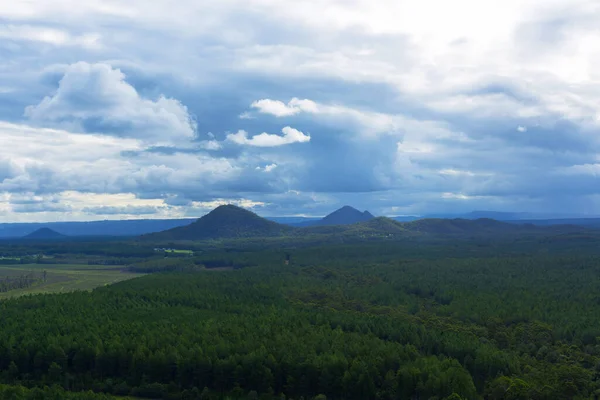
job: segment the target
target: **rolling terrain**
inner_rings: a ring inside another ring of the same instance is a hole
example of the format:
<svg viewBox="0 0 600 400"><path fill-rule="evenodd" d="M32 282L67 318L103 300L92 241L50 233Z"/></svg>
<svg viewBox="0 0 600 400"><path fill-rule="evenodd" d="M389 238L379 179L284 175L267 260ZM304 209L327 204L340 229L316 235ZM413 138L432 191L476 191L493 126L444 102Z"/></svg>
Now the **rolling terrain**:
<svg viewBox="0 0 600 400"><path fill-rule="evenodd" d="M309 238L320 237L325 241L332 240L339 240L385 238L468 237L516 236L523 235L550 236L560 234L571 234L577 232L590 232L588 228L572 225L539 226L531 224L518 224L499 221L487 218L475 219L424 219L407 222L401 222L385 217L374 217L368 212L361 212L350 207L345 207L331 214L324 223L314 223L306 227L293 227L268 220L237 206L227 205L219 207L190 225L152 234L142 236L141 240L158 242L173 241L191 241L233 239L290 238L305 240ZM352 224L352 220L361 220ZM336 220L340 224L333 224Z"/></svg>

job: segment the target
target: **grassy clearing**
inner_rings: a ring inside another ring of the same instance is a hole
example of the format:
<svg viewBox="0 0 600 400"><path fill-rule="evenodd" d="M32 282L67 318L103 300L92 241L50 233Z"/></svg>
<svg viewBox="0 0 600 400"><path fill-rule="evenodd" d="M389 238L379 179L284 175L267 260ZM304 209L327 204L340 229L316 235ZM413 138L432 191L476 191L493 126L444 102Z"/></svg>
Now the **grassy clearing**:
<svg viewBox="0 0 600 400"><path fill-rule="evenodd" d="M194 256L194 252L191 250L168 250L170 251L166 251L166 253L182 255Z"/></svg>
<svg viewBox="0 0 600 400"><path fill-rule="evenodd" d="M36 264L20 265L0 265L0 278L8 276L18 276L32 271L40 275L46 270L47 276L46 282L41 282L29 288L12 290L4 293L0 293L0 300L29 294L50 293L63 293L78 290L90 290L97 287L112 284L144 275L144 274L125 272L122 271L123 266L116 266L106 267L95 265L44 265Z"/></svg>
<svg viewBox="0 0 600 400"><path fill-rule="evenodd" d="M188 255L193 256L195 251L191 250L171 249L157 249L156 252L163 253L173 254Z"/></svg>

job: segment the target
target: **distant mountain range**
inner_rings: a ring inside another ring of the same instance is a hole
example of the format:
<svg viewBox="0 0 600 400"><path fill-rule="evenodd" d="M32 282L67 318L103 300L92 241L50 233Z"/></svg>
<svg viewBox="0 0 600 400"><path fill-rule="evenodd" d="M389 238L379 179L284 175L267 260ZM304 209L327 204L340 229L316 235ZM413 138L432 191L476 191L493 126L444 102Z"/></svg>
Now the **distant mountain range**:
<svg viewBox="0 0 600 400"><path fill-rule="evenodd" d="M47 228L60 234L70 237L132 237L167 231L174 228L185 227L196 223L197 219L167 219L165 220L125 220L81 222L23 223L0 223L0 238L22 238L42 228ZM474 211L466 214L434 214L422 216L400 216L387 218L394 221L404 223L416 221L436 219L451 220L460 219L464 220L491 219L516 224L531 224L541 226L564 225L575 225L588 228L600 229L600 218L557 218L543 218L550 216L546 214L498 212L490 211ZM349 206L345 206L322 218L296 217L269 217L265 220L285 226L299 228L313 228L333 226L349 225L371 221L376 218L368 211L363 212ZM200 230L195 224L193 229ZM279 226L275 231L283 229ZM229 232L226 236L233 235Z"/></svg>
<svg viewBox="0 0 600 400"><path fill-rule="evenodd" d="M332 235L340 237L417 237L422 235L465 236L497 235L527 233L535 234L540 233L571 233L585 230L585 228L571 225L562 225L554 227L544 227L531 224L518 224L499 221L487 218L477 219L424 219L408 222L401 222L385 217L375 217L367 212L362 212L347 206L308 226L302 227L294 227L277 223L261 217L252 212L233 205L224 205L217 208L195 222L189 225L142 236L142 240L154 241L201 240L240 238L260 238L288 236L293 237L308 237L312 235Z"/></svg>
<svg viewBox="0 0 600 400"><path fill-rule="evenodd" d="M193 223L197 219L167 219L165 220L125 220L103 221L77 222L24 223L0 223L0 238L20 238L25 236L42 228L48 228L64 235L73 237L80 236L137 236L154 232L158 232Z"/></svg>

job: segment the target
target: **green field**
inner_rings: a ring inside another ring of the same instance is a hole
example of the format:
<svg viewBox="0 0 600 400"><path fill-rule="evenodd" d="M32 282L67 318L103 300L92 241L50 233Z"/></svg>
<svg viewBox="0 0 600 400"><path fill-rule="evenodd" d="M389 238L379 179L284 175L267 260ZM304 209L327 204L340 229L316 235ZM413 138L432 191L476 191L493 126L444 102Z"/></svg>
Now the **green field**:
<svg viewBox="0 0 600 400"><path fill-rule="evenodd" d="M89 265L67 264L59 265L17 264L15 265L0 265L0 278L16 276L33 272L42 276L43 271L47 271L46 280L26 289L18 289L0 293L0 300L29 294L50 293L63 293L78 290L90 290L97 287L111 284L141 276L145 274L125 272L123 270L124 266L116 266L104 267L96 265Z"/></svg>
<svg viewBox="0 0 600 400"><path fill-rule="evenodd" d="M165 253L179 254L194 255L194 251L190 250L185 250L169 249L171 250L166 250Z"/></svg>

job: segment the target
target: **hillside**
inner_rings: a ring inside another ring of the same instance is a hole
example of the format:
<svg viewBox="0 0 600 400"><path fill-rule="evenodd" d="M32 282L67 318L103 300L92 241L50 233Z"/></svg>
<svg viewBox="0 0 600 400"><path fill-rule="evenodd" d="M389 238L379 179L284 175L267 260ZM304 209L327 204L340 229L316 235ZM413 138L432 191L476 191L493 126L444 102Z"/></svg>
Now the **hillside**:
<svg viewBox="0 0 600 400"><path fill-rule="evenodd" d="M252 212L233 205L224 205L218 207L206 215L189 225L142 236L143 240L200 240L226 238L267 237L279 236L286 233L291 232L294 228L265 219Z"/></svg>
<svg viewBox="0 0 600 400"><path fill-rule="evenodd" d="M510 234L546 234L550 235L566 233L581 232L589 231L589 229L581 226L571 225L538 226L531 224L520 224L507 222L486 218L478 219L423 219L401 224L409 231L437 235L470 235L491 234L495 235Z"/></svg>
<svg viewBox="0 0 600 400"><path fill-rule="evenodd" d="M354 224L368 221L375 218L369 211L362 212L352 207L348 206L345 206L324 217L323 219L315 223L314 222L314 226L323 226L346 225Z"/></svg>
<svg viewBox="0 0 600 400"><path fill-rule="evenodd" d="M551 235L585 232L587 228L571 225L561 225L542 227L529 224L516 224L498 221L491 219L478 219L474 220L462 219L423 219L410 222L399 222L387 217L377 217L364 222L350 225L316 226L297 230L298 235L318 234L325 235L337 235L364 237L380 236L393 237L437 236L442 237L471 237L480 235L487 236L518 235Z"/></svg>
<svg viewBox="0 0 600 400"><path fill-rule="evenodd" d="M65 238L68 237L49 228L41 228L23 237L25 239L48 240Z"/></svg>
<svg viewBox="0 0 600 400"><path fill-rule="evenodd" d="M465 219L424 219L402 224L406 229L411 231L429 234L450 235L472 234L493 233L497 234L510 233L515 233L536 228L520 225L512 224L491 219L477 219L473 220Z"/></svg>

